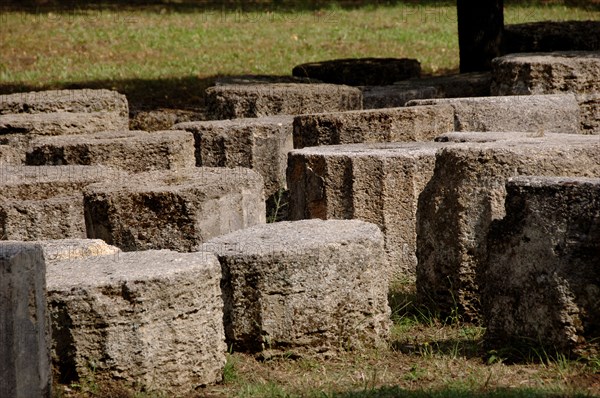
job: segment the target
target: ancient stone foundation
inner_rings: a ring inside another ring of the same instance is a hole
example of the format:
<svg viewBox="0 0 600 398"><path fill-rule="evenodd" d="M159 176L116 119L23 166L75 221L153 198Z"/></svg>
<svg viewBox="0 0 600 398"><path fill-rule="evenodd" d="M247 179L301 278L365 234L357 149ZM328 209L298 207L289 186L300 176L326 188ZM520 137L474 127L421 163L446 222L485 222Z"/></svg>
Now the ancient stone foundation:
<svg viewBox="0 0 600 398"><path fill-rule="evenodd" d="M237 348L252 351L277 351L303 353L314 353L343 349L350 349L379 346L387 341L390 325L390 310L387 303L388 281L382 234L375 225L359 221L322 220L294 221L257 226L212 239L200 248L217 254L223 270L223 297L225 304L224 324L227 340Z"/></svg>
<svg viewBox="0 0 600 398"><path fill-rule="evenodd" d="M574 351L584 351L595 345L598 349L600 334L600 267L600 179L545 177L517 177L507 182L506 215L502 220L493 222L488 240L488 257L480 277L482 304L488 343L494 346L523 343L545 345L550 352L556 351L568 355Z"/></svg>

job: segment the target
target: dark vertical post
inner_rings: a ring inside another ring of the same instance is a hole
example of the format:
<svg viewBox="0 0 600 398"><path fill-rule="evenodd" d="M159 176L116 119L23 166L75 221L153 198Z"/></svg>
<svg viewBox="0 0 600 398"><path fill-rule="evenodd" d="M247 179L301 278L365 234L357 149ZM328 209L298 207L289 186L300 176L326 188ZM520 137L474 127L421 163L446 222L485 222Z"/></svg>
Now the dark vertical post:
<svg viewBox="0 0 600 398"><path fill-rule="evenodd" d="M503 12L503 0L457 0L458 29L460 53L460 73L490 70L492 59L501 55L502 36L504 23Z"/></svg>

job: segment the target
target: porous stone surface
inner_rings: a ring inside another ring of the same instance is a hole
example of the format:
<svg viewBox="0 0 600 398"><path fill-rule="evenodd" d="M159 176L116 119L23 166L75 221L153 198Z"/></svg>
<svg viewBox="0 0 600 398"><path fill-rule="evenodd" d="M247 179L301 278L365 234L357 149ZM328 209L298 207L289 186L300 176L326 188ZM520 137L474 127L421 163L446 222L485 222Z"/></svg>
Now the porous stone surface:
<svg viewBox="0 0 600 398"><path fill-rule="evenodd" d="M46 268L41 247L32 243L16 242L2 242L0 248L0 396L20 398L39 397L51 398L50 344L50 332L46 306Z"/></svg>
<svg viewBox="0 0 600 398"><path fill-rule="evenodd" d="M373 223L379 226L384 234L386 252L388 256L390 279L397 280L414 277L416 268L416 233L415 218L418 196L433 174L436 151L448 144L428 142L418 143L354 144L334 146L309 147L291 152L288 161L289 215L291 220L318 218L325 219L357 219Z"/></svg>
<svg viewBox="0 0 600 398"><path fill-rule="evenodd" d="M544 137L507 140L483 143L460 143L437 152L433 176L419 197L417 213L417 293L419 299L437 308L443 314L460 312L465 319L478 320L480 315L478 274L487 254L486 238L491 221L504 217L505 180L510 177L525 175L558 176L600 176L600 141L597 137L584 135L549 134Z"/></svg>
<svg viewBox="0 0 600 398"><path fill-rule="evenodd" d="M90 134L62 137L49 137L39 138L33 141L26 155L26 163L30 165L102 165L124 170L133 173L155 170L170 170L191 167L195 167L194 144L194 136L186 131L166 131L149 133L141 131L113 131Z"/></svg>
<svg viewBox="0 0 600 398"><path fill-rule="evenodd" d="M298 149L309 146L330 145L354 143L411 141L429 141L442 133L453 131L454 125L454 113L451 106L418 106L420 107L398 108L328 113L295 116L294 121L294 148Z"/></svg>
<svg viewBox="0 0 600 398"><path fill-rule="evenodd" d="M537 133L525 132L452 132L448 133L442 134L434 139L435 142L444 142L465 143L469 142L478 143L482 143L498 141L515 140L526 138L538 138L544 136Z"/></svg>
<svg viewBox="0 0 600 398"><path fill-rule="evenodd" d="M561 93L567 92L578 93L600 93L600 52L569 51L571 52L534 53L527 53L511 54L492 60L492 72L493 80L491 88L492 95L523 95Z"/></svg>
<svg viewBox="0 0 600 398"><path fill-rule="evenodd" d="M101 239L126 251L134 251L154 249L169 249L179 251L187 251L213 237L265 222L265 203L262 177L255 171L244 168L213 168L204 167L169 171L158 171L136 174L123 181L99 183L88 186L84 194L84 201L87 237Z"/></svg>
<svg viewBox="0 0 600 398"><path fill-rule="evenodd" d="M265 195L269 197L280 190L286 188L286 178L287 154L293 147L292 128L293 116L270 116L272 117L249 118L219 121L192 122L175 125L174 129L186 130L193 133L195 141L196 166L215 167L244 167L251 168L260 173L265 183Z"/></svg>
<svg viewBox="0 0 600 398"><path fill-rule="evenodd" d="M293 68L292 72L293 76L313 78L327 83L342 84L353 86L362 86L369 85L373 86L382 85L389 85L395 82L415 77L419 77L421 70L421 64L415 59L399 58L353 58L351 59L340 59L325 61L302 64Z"/></svg>
<svg viewBox="0 0 600 398"><path fill-rule="evenodd" d="M375 225L355 220L308 220L295 222L283 222L256 226L213 239L202 246L202 250L215 252L221 263L223 274L222 288L225 305L224 323L227 340L236 348L252 351L282 350L287 353L322 352L332 350L371 347L384 344L389 336L390 323L390 311L387 300L388 284L386 261L381 231Z"/></svg>
<svg viewBox="0 0 600 398"><path fill-rule="evenodd" d="M454 111L454 130L458 131L493 132L512 131L544 133L563 133L576 134L580 132L580 109L574 94L558 94L556 95L502 96L492 97L460 98L418 100L410 101L407 106L440 105L452 107Z"/></svg>
<svg viewBox="0 0 600 398"><path fill-rule="evenodd" d="M505 25L504 30L504 44L506 53L519 53L565 51L600 51L600 21L544 21L539 22Z"/></svg>
<svg viewBox="0 0 600 398"><path fill-rule="evenodd" d="M206 101L208 117L216 120L270 116L287 114L292 115L330 111L341 111L362 109L362 92L357 88L342 85L324 84L278 83L271 84L250 84L240 85L236 84L216 86L206 90Z"/></svg>
<svg viewBox="0 0 600 398"><path fill-rule="evenodd" d="M507 180L506 217L492 223L488 241L488 256L481 273L482 306L486 327L486 339L491 345L523 343L544 345L568 356L574 351L584 352L599 347L600 329L600 239L600 179L547 177L519 177Z"/></svg>
<svg viewBox="0 0 600 398"><path fill-rule="evenodd" d="M85 89L79 90L52 90L36 92L19 93L4 95L0 95L0 114L31 114L60 112L79 113L114 112L123 118L128 118L129 113L127 100L125 96L117 92L103 89L99 90Z"/></svg>
<svg viewBox="0 0 600 398"><path fill-rule="evenodd" d="M13 165L17 165L21 164L22 159L24 155L18 149L13 147L9 145L0 145L0 165L5 164Z"/></svg>
<svg viewBox="0 0 600 398"><path fill-rule="evenodd" d="M86 238L83 207L83 196L82 192L85 186L94 183L108 180L115 181L125 178L125 173L99 166L15 166L5 165L0 168L0 233L1 239L24 240L36 240L74 238Z"/></svg>
<svg viewBox="0 0 600 398"><path fill-rule="evenodd" d="M583 132L587 134L593 134L600 135L600 93L596 93L594 94L577 94L577 98L581 112L581 127Z"/></svg>
<svg viewBox="0 0 600 398"><path fill-rule="evenodd" d="M97 381L117 380L147 391L154 391L172 396L187 396L201 386L221 381L226 350L223 328L223 303L220 289L221 271L219 261L210 253L177 253L164 250L129 253L52 261L48 266L47 278L48 288L48 307L51 315L53 364L58 381L65 384L90 379Z"/></svg>
<svg viewBox="0 0 600 398"><path fill-rule="evenodd" d="M0 115L0 134L55 135L67 135L80 134L88 132L97 132L107 130L119 130L128 129L129 120L121 117L115 117L113 113L105 112L83 113L77 113L58 112L45 114L41 113L35 114L29 114L27 113Z"/></svg>
<svg viewBox="0 0 600 398"><path fill-rule="evenodd" d="M363 94L363 109L388 108L404 106L409 101L415 99L442 98L469 97L490 96L491 74L488 72L474 72L469 73L413 79L397 82L393 85L383 86L367 86L361 87Z"/></svg>

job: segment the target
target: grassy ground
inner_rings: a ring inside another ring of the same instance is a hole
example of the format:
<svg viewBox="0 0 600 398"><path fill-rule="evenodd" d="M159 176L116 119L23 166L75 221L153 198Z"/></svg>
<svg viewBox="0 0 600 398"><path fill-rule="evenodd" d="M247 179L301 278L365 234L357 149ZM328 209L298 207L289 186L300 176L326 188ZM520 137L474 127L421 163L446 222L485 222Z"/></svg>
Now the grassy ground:
<svg viewBox="0 0 600 398"><path fill-rule="evenodd" d="M49 88L99 87L116 89L126 94L135 108L193 108L202 105L203 90L219 75L260 74L290 74L293 66L305 62L344 57L408 57L420 59L425 73L439 73L458 68L458 51L455 7L451 3L440 1L425 1L343 8L332 5L325 7L249 7L230 10L197 6L188 4L135 7L85 6L62 9L42 8L25 11L4 11L0 13L0 93ZM553 3L546 5L506 5L506 23L546 20L600 19L600 8L591 1L585 6L567 6Z"/></svg>

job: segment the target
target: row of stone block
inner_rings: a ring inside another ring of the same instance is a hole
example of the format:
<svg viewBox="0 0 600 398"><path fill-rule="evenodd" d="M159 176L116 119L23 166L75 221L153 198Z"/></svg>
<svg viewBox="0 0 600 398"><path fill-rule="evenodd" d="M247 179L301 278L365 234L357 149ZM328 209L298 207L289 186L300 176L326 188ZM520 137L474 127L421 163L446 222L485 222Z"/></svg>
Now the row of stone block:
<svg viewBox="0 0 600 398"><path fill-rule="evenodd" d="M3 330L2 360L0 367L2 396L50 396L50 356L56 381L68 384L91 376L97 381L118 379L149 391L186 395L203 385L220 381L225 363L226 341L238 350L295 352L299 355L378 346L387 343L391 320L387 299L388 281L386 277L382 235L376 226L358 221L329 221L311 220L294 223L281 223L258 226L209 241L192 253L177 253L165 250L125 253L101 241L87 240L40 241L35 243L11 242L0 244L0 268L3 299L0 308Z"/></svg>

